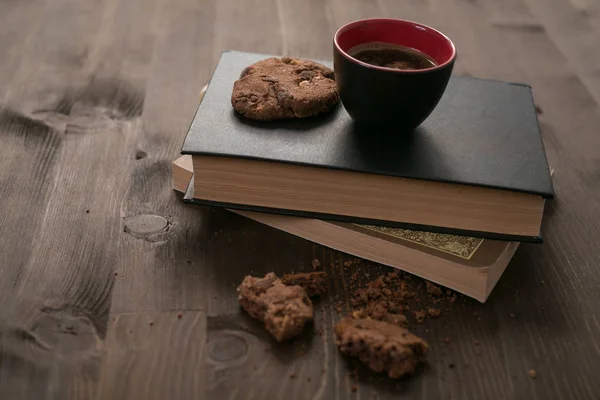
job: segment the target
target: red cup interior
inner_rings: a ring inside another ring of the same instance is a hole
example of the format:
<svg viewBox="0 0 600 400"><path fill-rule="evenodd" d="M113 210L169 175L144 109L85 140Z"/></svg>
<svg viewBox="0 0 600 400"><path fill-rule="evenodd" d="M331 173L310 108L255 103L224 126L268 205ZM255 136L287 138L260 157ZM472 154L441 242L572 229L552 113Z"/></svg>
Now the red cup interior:
<svg viewBox="0 0 600 400"><path fill-rule="evenodd" d="M436 61L438 66L409 72L420 72L440 68L453 60L456 54L455 46L450 39L440 32L430 27L411 21L392 19L367 19L352 22L340 28L334 36L334 44L343 55L360 64L381 69L390 69L383 67L378 67L363 63L348 55L347 51L357 45L370 42L378 42L391 43L406 46L426 53ZM396 71L402 70L392 69Z"/></svg>

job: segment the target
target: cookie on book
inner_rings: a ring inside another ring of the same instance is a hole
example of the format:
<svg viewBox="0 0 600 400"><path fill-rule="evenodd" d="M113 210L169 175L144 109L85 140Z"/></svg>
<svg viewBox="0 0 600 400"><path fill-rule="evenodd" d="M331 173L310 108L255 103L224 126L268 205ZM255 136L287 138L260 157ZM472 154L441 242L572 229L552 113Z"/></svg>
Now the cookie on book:
<svg viewBox="0 0 600 400"><path fill-rule="evenodd" d="M339 102L339 95L335 81L333 70L315 62L296 58L286 57L280 58L272 57L258 62L246 67L241 73L239 78L234 84L231 99L232 106L240 114L250 119L265 121L284 119L303 118L313 116L330 111Z"/></svg>

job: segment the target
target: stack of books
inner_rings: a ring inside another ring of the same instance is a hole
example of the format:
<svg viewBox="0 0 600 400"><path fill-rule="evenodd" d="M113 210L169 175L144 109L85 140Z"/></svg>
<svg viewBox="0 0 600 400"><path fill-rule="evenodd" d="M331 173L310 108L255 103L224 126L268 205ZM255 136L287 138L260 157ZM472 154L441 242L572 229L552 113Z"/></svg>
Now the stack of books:
<svg viewBox="0 0 600 400"><path fill-rule="evenodd" d="M444 96L430 117L412 134L402 135L356 126L341 105L325 116L296 120L263 122L251 121L237 115L231 107L231 89L243 68L271 55L231 51L223 53L192 122L182 148L182 157L173 163L174 188L185 193L185 202L222 207L273 227L350 254L404 270L485 302L521 242L542 243L541 231L545 202L554 197L551 176L541 137L531 88L526 85L467 77L452 77Z"/></svg>

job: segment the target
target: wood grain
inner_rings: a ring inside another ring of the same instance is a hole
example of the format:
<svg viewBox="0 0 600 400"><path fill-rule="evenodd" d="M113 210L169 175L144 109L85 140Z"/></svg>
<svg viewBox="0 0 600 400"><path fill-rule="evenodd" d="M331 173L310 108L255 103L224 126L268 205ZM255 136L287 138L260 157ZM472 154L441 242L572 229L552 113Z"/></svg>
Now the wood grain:
<svg viewBox="0 0 600 400"><path fill-rule="evenodd" d="M0 2L0 332L0 399L128 398L235 399L339 399L436 398L597 399L600 395L600 383L594 372L600 367L599 256L596 243L600 240L600 160L598 64L594 44L600 41L600 9L596 0L567 0L329 1L141 0L31 0ZM460 297L444 317L410 327L432 344L428 362L412 378L396 382L370 372L338 353L330 329L340 315L335 306L349 303L351 274L375 276L388 269L366 263L340 268L349 257L222 210L185 205L170 187L170 162L176 158L199 99L222 50L232 49L330 59L332 32L349 20L377 16L399 17L421 21L444 31L456 42L459 52L455 73L529 83L533 88L549 162L555 169L556 200L546 207L543 245L522 245L485 305ZM279 346L238 307L235 288L245 275L311 270L312 259L318 258L329 276L331 295L317 302L315 323L297 340ZM533 380L527 371L537 370Z"/></svg>
<svg viewBox="0 0 600 400"><path fill-rule="evenodd" d="M36 6L42 8L42 16L33 15L36 32L23 43L21 62L11 81L11 87L5 94L1 120L2 132L0 175L2 186L2 238L0 249L2 280L0 389L16 398L57 397L66 398L91 396L95 392L104 331L103 323L108 315L110 300L110 270L115 252L109 237L114 228L106 218L118 212L106 201L95 202L94 192L106 185L107 171L93 164L111 163L115 160L102 151L115 145L99 135L77 136L74 127L89 124L102 124L101 120L85 118L78 113L87 107L85 103L70 101L69 92L80 84L82 50L93 43L100 25L98 13L105 5L99 1L95 9L73 1L57 1L51 7L39 2ZM94 206L97 214L86 215L86 209ZM36 161L28 167L26 162L31 156ZM95 148L94 156L84 150Z"/></svg>
<svg viewBox="0 0 600 400"><path fill-rule="evenodd" d="M316 59L331 59L332 53L334 27L332 25L332 11L330 3L317 0L305 0L301 2L290 0L276 0L277 4L282 34L284 41L285 50L284 54Z"/></svg>
<svg viewBox="0 0 600 400"><path fill-rule="evenodd" d="M124 231L119 238L119 255L115 267L116 272L111 311L115 313L152 310L203 309L202 272L203 248L200 244L205 235L200 210L185 208L165 183L170 179L170 161L177 155L191 117L199 101L199 89L203 83L203 73L196 65L206 65L205 70L210 70L210 60L203 57L209 48L200 38L211 35L205 29L210 26L211 13L197 5L186 3L178 5L160 2L154 15L155 36L139 42L136 52L147 51L146 62L134 71L145 77L144 89L146 93L140 118L135 133L135 141L124 160L128 164L121 169L126 176L127 195L120 204L120 209ZM174 62L182 66L178 74L169 73L170 67ZM153 224L154 229L148 229L141 220L163 221ZM184 47L172 46L174 42L187 43ZM139 23L148 24L148 20L140 18ZM200 18L206 18L205 23L197 23Z"/></svg>
<svg viewBox="0 0 600 400"><path fill-rule="evenodd" d="M193 399L204 398L202 394L206 385L207 376L202 369L206 328L204 311L173 312L138 312L130 314L119 314L113 317L109 323L109 333L106 339L106 347L111 350L106 354L97 399L117 400L122 399Z"/></svg>

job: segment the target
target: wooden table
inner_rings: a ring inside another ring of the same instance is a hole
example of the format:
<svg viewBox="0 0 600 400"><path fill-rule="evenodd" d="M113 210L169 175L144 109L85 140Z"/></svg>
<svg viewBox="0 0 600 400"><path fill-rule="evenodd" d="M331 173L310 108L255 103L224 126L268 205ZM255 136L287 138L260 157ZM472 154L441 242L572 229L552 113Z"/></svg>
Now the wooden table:
<svg viewBox="0 0 600 400"><path fill-rule="evenodd" d="M27 0L0 2L0 399L384 399L400 395L426 399L591 399L600 397L600 291L600 74L600 3L596 0L372 0L175 0ZM240 311L234 290L245 274L308 270L314 257L332 274L334 295L347 296L344 277L329 266L351 258L221 210L184 205L170 185L170 162L177 157L199 97L222 49L235 49L331 60L333 31L346 21L373 16L412 18L443 30L455 41L460 52L455 73L532 84L549 161L555 169L556 200L547 206L543 245L522 245L486 305L460 297L449 314L418 330L432 345L427 365L411 378L396 382L361 369L356 377L332 341L331 326L338 317L327 300L320 303L315 324L324 334L307 336L299 355L295 343L277 346L263 330Z"/></svg>

